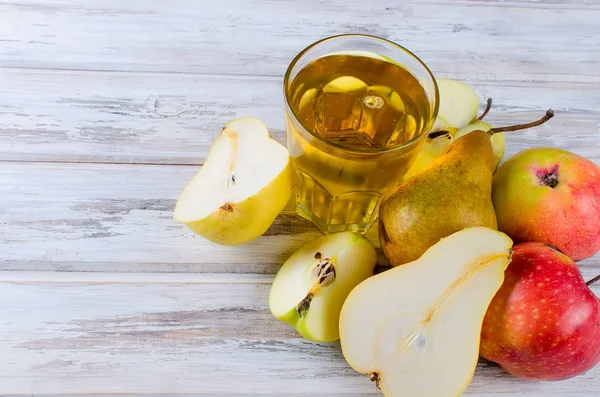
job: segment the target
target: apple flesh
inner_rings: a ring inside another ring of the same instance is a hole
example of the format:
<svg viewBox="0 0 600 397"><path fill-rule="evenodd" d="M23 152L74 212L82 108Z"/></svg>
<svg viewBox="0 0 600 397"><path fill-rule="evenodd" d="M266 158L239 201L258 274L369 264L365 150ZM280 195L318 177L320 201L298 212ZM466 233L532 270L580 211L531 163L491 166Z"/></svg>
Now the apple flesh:
<svg viewBox="0 0 600 397"><path fill-rule="evenodd" d="M225 245L235 245L248 242L260 236L267 230L290 199L293 187L293 173L288 151L284 146L271 138L265 125L257 118L245 117L227 123L214 142L203 166L186 186L178 199L174 211L174 220L185 225L195 233L213 242Z"/></svg>
<svg viewBox="0 0 600 397"><path fill-rule="evenodd" d="M518 377L539 380L562 380L584 373L600 361L600 301L585 283L577 266L570 258L551 247L542 243L530 242L515 245L512 260L507 269L504 283L490 304L483 323L481 349L482 356L501 365L506 371Z"/></svg>
<svg viewBox="0 0 600 397"><path fill-rule="evenodd" d="M475 227L463 229L441 240L430 248L417 260L391 269L367 279L352 290L343 305L340 317L340 339L343 355L353 369L375 381L385 396L457 396L468 387L473 376L479 356L481 325L489 303L503 282L505 269L510 261L512 242L506 235L490 228Z"/></svg>
<svg viewBox="0 0 600 397"><path fill-rule="evenodd" d="M585 158L561 149L540 147L521 151L509 159L498 168L493 181L492 198L498 221L499 229L507 234L516 242L536 241L551 244L576 261L590 257L600 250L600 167Z"/></svg>
<svg viewBox="0 0 600 397"><path fill-rule="evenodd" d="M374 248L364 237L352 232L342 232L319 237L301 248L288 258L276 275L270 291L269 302L270 310L274 317L294 327L300 335L312 341L331 342L339 339L339 315L343 302L354 287L367 278L373 275L377 261L377 256Z"/></svg>

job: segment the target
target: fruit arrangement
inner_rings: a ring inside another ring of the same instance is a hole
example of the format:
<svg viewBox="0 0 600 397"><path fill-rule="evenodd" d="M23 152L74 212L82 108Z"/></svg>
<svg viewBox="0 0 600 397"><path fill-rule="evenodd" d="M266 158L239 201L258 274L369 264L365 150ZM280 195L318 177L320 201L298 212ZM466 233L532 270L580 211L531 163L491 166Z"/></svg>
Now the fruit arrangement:
<svg viewBox="0 0 600 397"><path fill-rule="evenodd" d="M459 396L472 381L479 356L494 362L516 377L540 380L562 380L582 374L600 362L600 300L588 287L600 277L585 282L576 263L600 252L600 167L587 159L561 149L545 147L525 149L503 162L506 141L505 132L538 126L553 117L552 110L533 123L497 128L483 121L490 108L490 99L482 116L477 116L480 100L473 88L454 80L438 79L440 104L438 116L414 164L403 180L383 195L379 209L378 238L389 269L377 272L377 251L366 238L351 231L324 235L301 247L283 263L272 284L268 304L273 317L293 327L303 338L318 342L338 341L348 365L374 382L386 396ZM210 241L227 245L244 244L264 234L292 196L294 173L287 149L271 138L265 124L249 117L228 122L215 140L204 165L183 190L174 211L174 219Z"/></svg>

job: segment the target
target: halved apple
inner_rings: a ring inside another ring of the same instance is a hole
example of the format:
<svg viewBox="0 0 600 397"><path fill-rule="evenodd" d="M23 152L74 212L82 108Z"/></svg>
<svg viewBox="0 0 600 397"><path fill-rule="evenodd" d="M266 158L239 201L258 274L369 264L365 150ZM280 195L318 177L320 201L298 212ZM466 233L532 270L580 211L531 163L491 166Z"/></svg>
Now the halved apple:
<svg viewBox="0 0 600 397"><path fill-rule="evenodd" d="M434 245L417 260L391 269L367 279L352 290L343 305L340 316L340 339L343 355L352 368L374 380L385 396L434 396L438 397L457 396L469 385L475 370L479 355L480 333L483 319L492 298L503 283L505 270L511 259L512 240L506 235L490 228L474 227L464 229L445 238Z"/></svg>
<svg viewBox="0 0 600 397"><path fill-rule="evenodd" d="M185 187L178 200L174 212L174 220L185 225L195 233L215 243L226 245L242 244L261 236L270 226L291 197L293 186L293 172L289 154L285 147L271 138L265 125L257 119L250 116L233 120L226 124L215 140L202 167Z"/></svg>
<svg viewBox="0 0 600 397"><path fill-rule="evenodd" d="M282 265L275 278L270 291L269 304L271 312L275 317L296 329L298 333L307 339L315 341L328 342L339 340L339 314L343 303L351 290L362 281L373 275L377 260L375 249L364 237L352 232L342 232L318 237L298 250Z"/></svg>

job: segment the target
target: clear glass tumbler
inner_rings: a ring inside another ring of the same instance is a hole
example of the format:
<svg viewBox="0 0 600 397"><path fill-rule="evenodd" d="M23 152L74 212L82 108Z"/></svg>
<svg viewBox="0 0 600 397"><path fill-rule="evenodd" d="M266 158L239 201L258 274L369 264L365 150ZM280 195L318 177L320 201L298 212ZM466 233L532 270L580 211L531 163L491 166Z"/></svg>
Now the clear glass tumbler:
<svg viewBox="0 0 600 397"><path fill-rule="evenodd" d="M346 34L323 39L311 45L298 54L289 65L284 78L285 115L287 144L295 171L296 211L299 215L311 221L324 233L347 231L365 233L377 218L380 199L387 189L401 182L403 177L414 162L437 115L439 103L438 89L434 77L426 65L407 49L385 39L366 35ZM343 140L332 140L307 126L292 104L291 84L300 71L311 62L332 53L375 54L380 59L400 65L413 76L426 94L427 119L411 135L410 139L388 147L360 147L344 145Z"/></svg>

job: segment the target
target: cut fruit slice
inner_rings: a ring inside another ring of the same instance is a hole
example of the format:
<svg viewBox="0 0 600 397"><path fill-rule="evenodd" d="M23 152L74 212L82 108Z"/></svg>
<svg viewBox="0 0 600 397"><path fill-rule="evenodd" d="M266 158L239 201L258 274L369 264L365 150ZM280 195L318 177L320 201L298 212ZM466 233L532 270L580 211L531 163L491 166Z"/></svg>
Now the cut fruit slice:
<svg viewBox="0 0 600 397"><path fill-rule="evenodd" d="M510 261L512 242L505 234L489 228L476 227L464 229L445 238L433 246L417 260L386 271L366 280L353 289L343 305L340 317L340 338L343 355L351 367L375 381L386 396L434 396L438 397L457 396L470 384L478 359L481 325L489 303L503 282L504 272Z"/></svg>
<svg viewBox="0 0 600 397"><path fill-rule="evenodd" d="M288 151L285 147L270 137L267 128L260 120L250 117L244 117L227 123L214 142L203 166L186 186L178 199L173 216L176 221L187 226L195 233L213 242L226 245L243 244L263 234L286 205L292 194L293 174Z"/></svg>
<svg viewBox="0 0 600 397"><path fill-rule="evenodd" d="M375 93L379 95L385 99L385 102L389 103L395 110L403 113L403 115L406 111L405 105L399 94L395 90L390 87L381 85L376 85L378 86L373 86L369 87L369 93Z"/></svg>
<svg viewBox="0 0 600 397"><path fill-rule="evenodd" d="M342 93L352 91L357 91L365 88L368 85L361 80L355 77L351 76L343 76L335 79L331 81L324 86L322 91L325 93Z"/></svg>
<svg viewBox="0 0 600 397"><path fill-rule="evenodd" d="M373 274L377 259L375 249L366 239L352 232L343 232L319 237L295 252L283 265L276 276L270 291L269 304L271 312L275 317L296 329L298 333L309 340L325 342L339 340L339 315L343 302L354 287Z"/></svg>
<svg viewBox="0 0 600 397"><path fill-rule="evenodd" d="M456 134L463 128L469 127L470 123L476 124L480 121L476 121L479 105L479 97L473 88L464 83L454 80L441 78L436 80L438 87L440 100L440 104L438 114L433 126L419 153L412 166L404 177L404 181L424 171L432 161L439 157L453 141L457 138ZM504 148L493 149L497 152L504 152ZM502 137L495 139L501 141Z"/></svg>
<svg viewBox="0 0 600 397"><path fill-rule="evenodd" d="M299 102L298 110L301 112L309 105L313 102L315 97L318 92L317 88L313 88L308 90L302 95L302 96Z"/></svg>
<svg viewBox="0 0 600 397"><path fill-rule="evenodd" d="M476 119L480 101L476 92L468 85L459 81L448 79L436 79L440 98L438 115L431 130L432 132L441 131L449 131L452 133L458 129L470 123Z"/></svg>

